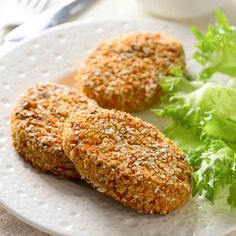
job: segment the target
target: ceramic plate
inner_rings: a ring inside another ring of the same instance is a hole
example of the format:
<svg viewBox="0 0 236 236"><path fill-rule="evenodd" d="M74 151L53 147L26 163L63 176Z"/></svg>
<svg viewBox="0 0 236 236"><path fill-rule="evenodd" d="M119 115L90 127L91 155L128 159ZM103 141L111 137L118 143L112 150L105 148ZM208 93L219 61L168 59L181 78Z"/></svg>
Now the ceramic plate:
<svg viewBox="0 0 236 236"><path fill-rule="evenodd" d="M192 199L183 207L166 216L150 215L139 214L123 206L119 203L97 192L84 183L76 183L65 180L61 180L49 175L41 174L34 170L15 153L11 141L9 129L9 114L16 99L24 90L27 86L44 81L69 83L70 78L68 76L76 70L83 59L96 45L99 41L127 32L138 31L157 31L169 34L182 41L186 52L189 71L197 70L197 65L190 59L193 51L194 39L188 28L162 21L106 21L91 23L77 23L69 24L55 28L35 38L24 43L0 59L0 172L0 200L3 206L22 220L43 231L56 235L75 235L79 236L98 235L110 235L114 236L123 235L143 235L147 236L156 235L218 235L236 229L236 211L232 211L220 201L214 206L199 198ZM161 126L161 122L149 111L134 114L149 122Z"/></svg>

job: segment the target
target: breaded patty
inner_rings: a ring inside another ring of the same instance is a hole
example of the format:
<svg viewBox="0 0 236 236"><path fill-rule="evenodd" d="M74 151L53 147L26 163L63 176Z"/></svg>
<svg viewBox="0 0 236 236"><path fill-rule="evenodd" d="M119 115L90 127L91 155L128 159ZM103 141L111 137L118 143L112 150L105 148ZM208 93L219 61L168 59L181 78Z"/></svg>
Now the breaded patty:
<svg viewBox="0 0 236 236"><path fill-rule="evenodd" d="M131 208L139 212L148 213L156 213L165 214L172 211L181 206L186 202L191 193L191 169L185 160L185 155L168 139L161 134L156 127L130 115L124 112L112 110L100 109L95 110L83 111L70 116L65 123L63 134L63 145L65 152L74 164L83 178L94 186L98 191L103 192Z"/></svg>
<svg viewBox="0 0 236 236"><path fill-rule="evenodd" d="M64 177L76 178L79 177L78 173L73 164L66 156L62 147L62 136L63 124L65 120L73 111L85 109L89 106L97 106L96 103L91 100L68 87L62 85L50 83L45 83L43 84L37 84L27 89L24 93L17 101L11 117L11 128L13 143L18 153L27 161L42 172L49 172Z"/></svg>
<svg viewBox="0 0 236 236"><path fill-rule="evenodd" d="M182 45L174 39L159 33L132 33L117 37L100 44L85 60L78 72L76 76L77 84L78 89L90 98L95 99L100 106L106 108L112 108L124 111L135 111L143 109L158 99L160 95L159 80L163 75L167 75L173 66L184 68L185 64L185 58Z"/></svg>

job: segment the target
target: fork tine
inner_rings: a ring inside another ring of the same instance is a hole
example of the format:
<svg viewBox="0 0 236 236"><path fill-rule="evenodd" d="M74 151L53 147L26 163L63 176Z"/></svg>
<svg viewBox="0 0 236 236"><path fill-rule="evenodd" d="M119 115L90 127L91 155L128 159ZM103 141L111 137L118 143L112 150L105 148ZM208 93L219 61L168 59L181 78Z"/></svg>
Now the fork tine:
<svg viewBox="0 0 236 236"><path fill-rule="evenodd" d="M35 2L34 9L38 12L40 12L45 9L47 5L49 2L49 0L31 0Z"/></svg>
<svg viewBox="0 0 236 236"><path fill-rule="evenodd" d="M49 0L15 0L24 6L27 7L31 8L33 10L38 13L45 9L46 5L48 4Z"/></svg>
<svg viewBox="0 0 236 236"><path fill-rule="evenodd" d="M29 4L27 5L30 7L34 9L35 8L37 8L35 7L39 4L40 0L30 0Z"/></svg>
<svg viewBox="0 0 236 236"><path fill-rule="evenodd" d="M17 1L23 5L27 6L29 4L30 0L19 0Z"/></svg>

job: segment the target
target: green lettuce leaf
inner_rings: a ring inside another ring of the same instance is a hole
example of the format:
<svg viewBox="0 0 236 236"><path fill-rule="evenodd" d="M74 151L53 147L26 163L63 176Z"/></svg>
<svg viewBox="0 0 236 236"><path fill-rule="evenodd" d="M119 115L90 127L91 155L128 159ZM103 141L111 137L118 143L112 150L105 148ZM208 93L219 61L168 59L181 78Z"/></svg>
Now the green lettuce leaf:
<svg viewBox="0 0 236 236"><path fill-rule="evenodd" d="M197 133L195 129L194 131L194 128L185 128L175 123L171 123L165 130L165 135L175 142L175 144L179 147L185 152L187 153L190 150L195 150L201 145L201 141L199 136L195 134Z"/></svg>
<svg viewBox="0 0 236 236"><path fill-rule="evenodd" d="M198 41L196 46L197 50L194 55L194 58L202 65L202 69L200 74L200 78L205 81L209 79L214 73L219 72L232 76L236 76L236 28L230 25L224 15L220 10L215 10L216 20L216 25L210 25L207 30L206 34L201 33L196 27L192 27L192 31Z"/></svg>
<svg viewBox="0 0 236 236"><path fill-rule="evenodd" d="M194 170L193 177L194 182L193 187L193 195L199 195L204 196L211 201L214 201L219 191L223 189L228 191L227 202L232 207L236 207L236 111L235 107L236 103L236 36L236 29L228 23L222 12L216 10L216 25L210 25L206 34L203 34L195 28L192 30L197 39L197 50L193 57L200 63L202 67L199 75L195 76L198 80L193 80L185 75L179 68L172 68L172 75L163 77L160 83L163 93L160 106L154 110L157 116L170 118L171 122L167 126L164 131L166 135L174 141L187 155L187 160Z"/></svg>
<svg viewBox="0 0 236 236"><path fill-rule="evenodd" d="M236 178L236 153L221 140L208 140L208 142L201 146L195 151L190 151L188 154L189 163L197 170L193 175L194 179L194 184L193 195L199 194L204 196L211 201L215 201L216 192L222 188L228 187L229 189L228 202L231 206L235 206L236 192L234 189Z"/></svg>
<svg viewBox="0 0 236 236"><path fill-rule="evenodd" d="M164 77L161 82L161 87L164 92L160 108L153 110L158 116L172 118L172 122L164 129L165 134L175 142L187 155L188 161L195 171L193 175L194 182L193 191L193 195L202 195L211 201L214 201L218 191L223 188L228 188L228 202L232 207L235 206L236 191L234 190L236 178L236 173L235 169L236 161L236 111L235 107L236 101L236 88L209 82L204 83L200 81L192 81L177 69L173 69L173 76Z"/></svg>
<svg viewBox="0 0 236 236"><path fill-rule="evenodd" d="M231 184L229 190L229 195L227 199L227 201L232 208L235 207L236 207L236 181L234 177L234 180Z"/></svg>
<svg viewBox="0 0 236 236"><path fill-rule="evenodd" d="M174 123L187 129L194 129L196 134L200 136L202 140L205 137L211 137L215 139L220 139L229 144L236 143L236 111L235 107L236 101L236 88L216 84L208 82L203 85L192 81L190 81L178 72L177 76L175 79L174 86L169 81L172 77L166 78L168 77L163 78L161 84L161 88L164 88L166 95L163 99L161 107L157 109L153 110L159 117L169 117L173 119ZM177 80L179 84L175 84ZM169 93L167 89L169 85Z"/></svg>

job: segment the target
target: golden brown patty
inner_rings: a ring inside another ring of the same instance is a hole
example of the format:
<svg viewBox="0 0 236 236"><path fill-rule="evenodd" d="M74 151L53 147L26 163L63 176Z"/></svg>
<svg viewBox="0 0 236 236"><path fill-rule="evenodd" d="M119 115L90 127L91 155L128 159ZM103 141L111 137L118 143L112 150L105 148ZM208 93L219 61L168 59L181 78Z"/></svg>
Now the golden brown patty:
<svg viewBox="0 0 236 236"><path fill-rule="evenodd" d="M98 191L103 192L127 206L140 212L165 214L179 207L185 203L191 194L191 170L184 159L184 154L170 140L166 138L153 126L124 112L102 109L85 111L72 115L65 123L63 134L63 145L65 152L72 161L83 178L97 188Z"/></svg>
<svg viewBox="0 0 236 236"><path fill-rule="evenodd" d="M18 100L11 116L11 127L13 143L17 151L25 160L30 162L35 167L43 172L50 172L59 176L75 178L79 176L72 162L65 156L62 146L62 136L63 124L65 120L70 114L72 112L79 109L85 109L89 106L96 106L96 103L72 89L62 85L49 83L35 85L27 89L24 93Z"/></svg>
<svg viewBox="0 0 236 236"><path fill-rule="evenodd" d="M184 52L181 44L177 41L159 33L132 33L126 35L120 36L100 44L86 59L76 75L77 87L86 95L91 98L96 100L99 105L105 108L112 108L125 111L132 111L141 110L156 100L157 100L160 94L159 81L160 77L169 73L171 67L176 66L184 68L185 62Z"/></svg>

